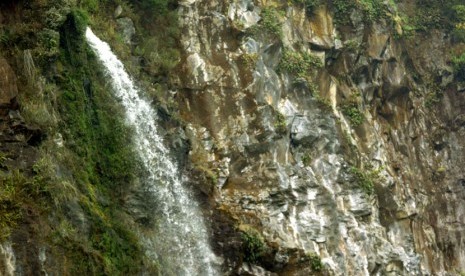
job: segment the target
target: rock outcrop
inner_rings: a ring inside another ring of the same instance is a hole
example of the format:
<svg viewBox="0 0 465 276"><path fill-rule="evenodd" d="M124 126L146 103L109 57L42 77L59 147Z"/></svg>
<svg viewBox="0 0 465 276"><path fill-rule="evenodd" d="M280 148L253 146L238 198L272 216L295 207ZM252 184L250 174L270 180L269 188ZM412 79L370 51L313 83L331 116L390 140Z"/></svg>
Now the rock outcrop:
<svg viewBox="0 0 465 276"><path fill-rule="evenodd" d="M225 254L227 270L248 274L287 273L305 275L312 266L293 262L300 252L318 254L330 275L443 275L465 270L463 233L464 221L463 195L464 191L463 170L465 141L463 119L465 94L458 91L446 59L450 41L440 30L421 35L421 41L399 38L388 17L368 23L360 19L362 14L354 14L348 24L336 26L333 14L325 4L309 15L300 5L269 1L181 1L180 16L183 28L182 39L186 57L178 82L180 113L190 128L188 134L193 147L190 156L193 165L208 168L208 173L214 174L211 191L208 195L217 211L229 217L233 226L248 225L262 234L269 251L256 261L257 267L246 269L240 257ZM322 60L324 66L307 73L306 80L280 69L280 63L286 50L311 54ZM238 237L224 226L224 221L212 216L218 253L240 251ZM278 38L268 34L265 10L270 8L279 9L275 21L281 33ZM433 88L430 80L433 76L435 85L442 95L432 107L427 102Z"/></svg>

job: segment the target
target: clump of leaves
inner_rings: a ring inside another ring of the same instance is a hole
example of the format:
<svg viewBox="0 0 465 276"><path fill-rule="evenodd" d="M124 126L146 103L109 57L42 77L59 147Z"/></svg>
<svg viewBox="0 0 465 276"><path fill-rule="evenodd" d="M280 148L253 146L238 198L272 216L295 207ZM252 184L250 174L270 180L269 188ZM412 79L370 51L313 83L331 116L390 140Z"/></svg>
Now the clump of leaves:
<svg viewBox="0 0 465 276"><path fill-rule="evenodd" d="M392 1L385 3L383 1L375 0L333 0L332 2L335 15L336 24L346 25L350 23L350 15L354 10L358 10L362 11L364 21L367 23L378 20L385 15L385 10L387 5L393 5Z"/></svg>
<svg viewBox="0 0 465 276"><path fill-rule="evenodd" d="M324 267L323 263L321 262L321 258L315 253L309 253L308 255L307 253L308 260L309 258L310 265L313 271L320 272Z"/></svg>
<svg viewBox="0 0 465 276"><path fill-rule="evenodd" d="M464 53L459 56L456 56L451 59L454 71L454 73L457 79L461 81L465 81L465 53Z"/></svg>
<svg viewBox="0 0 465 276"><path fill-rule="evenodd" d="M359 168L355 167L350 167L349 171L353 176L358 186L368 195L369 195L373 194L375 182L380 178L380 172L382 171L382 167L377 169L371 169L363 170Z"/></svg>
<svg viewBox="0 0 465 276"><path fill-rule="evenodd" d="M277 68L278 72L287 72L295 75L300 78L304 78L311 73L313 69L320 68L324 65L319 58L311 54L307 53L302 53L290 50L291 49L284 49L283 54Z"/></svg>
<svg viewBox="0 0 465 276"><path fill-rule="evenodd" d="M241 237L245 261L252 263L257 263L259 258L265 253L266 249L266 245L264 239L260 233L255 229L250 227L246 227L241 233Z"/></svg>
<svg viewBox="0 0 465 276"><path fill-rule="evenodd" d="M308 16L312 15L319 6L322 5L322 1L320 0L293 0L293 3L301 5L303 5Z"/></svg>
<svg viewBox="0 0 465 276"><path fill-rule="evenodd" d="M362 112L358 107L356 102L352 101L343 105L342 106L342 111L344 115L348 117L350 122L352 126L356 127L361 125L363 122L365 118L363 113Z"/></svg>
<svg viewBox="0 0 465 276"><path fill-rule="evenodd" d="M6 174L2 173L0 175L0 242L8 238L12 230L21 220L23 216L23 211L26 207L33 208L41 213L47 209L47 204L50 200L50 194L48 190L50 185L51 180L47 174L35 167L33 177L26 176L24 173L18 170L14 170Z"/></svg>
<svg viewBox="0 0 465 276"><path fill-rule="evenodd" d="M433 83L428 85L429 92L426 94L424 103L427 108L431 108L436 104L440 102L443 95L441 90L437 85Z"/></svg>
<svg viewBox="0 0 465 276"><path fill-rule="evenodd" d="M274 126L276 132L280 134L285 134L287 131L287 125L285 117L282 113L277 112L275 121Z"/></svg>
<svg viewBox="0 0 465 276"><path fill-rule="evenodd" d="M283 34L282 31L282 23L280 20L283 16L282 12L273 7L265 7L260 14L261 18L259 24L250 28L251 33L257 35L262 33L266 35L272 39L281 39Z"/></svg>
<svg viewBox="0 0 465 276"><path fill-rule="evenodd" d="M304 153L301 159L302 162L304 166L308 166L310 165L312 160L311 155L307 152L308 153Z"/></svg>
<svg viewBox="0 0 465 276"><path fill-rule="evenodd" d="M241 63L246 67L250 69L253 68L258 60L258 56L259 57L257 53L244 53L240 58Z"/></svg>

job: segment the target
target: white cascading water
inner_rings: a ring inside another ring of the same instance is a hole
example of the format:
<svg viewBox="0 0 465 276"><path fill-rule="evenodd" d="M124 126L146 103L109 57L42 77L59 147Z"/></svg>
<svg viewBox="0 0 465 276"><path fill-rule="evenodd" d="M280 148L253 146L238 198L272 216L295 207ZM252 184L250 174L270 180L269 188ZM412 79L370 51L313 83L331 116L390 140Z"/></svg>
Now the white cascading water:
<svg viewBox="0 0 465 276"><path fill-rule="evenodd" d="M105 71L110 79L115 94L125 109L128 124L135 130L134 140L137 151L148 172L147 186L156 199L162 214L154 214L157 218L158 227L156 237L146 241L145 247L150 251L155 253L156 260L159 264L162 275L214 275L218 274L215 268L216 258L209 246L207 231L198 205L183 184L182 175L176 164L171 160L169 150L164 146L161 136L157 133L156 114L148 101L141 97L140 92L126 72L122 63L113 53L108 44L102 41L93 33L91 29L87 27L86 38L89 44L104 67Z"/></svg>
<svg viewBox="0 0 465 276"><path fill-rule="evenodd" d="M0 275L8 276L12 276L16 275L15 270L16 272L16 259L12 246L11 242L7 242L3 244L0 244Z"/></svg>

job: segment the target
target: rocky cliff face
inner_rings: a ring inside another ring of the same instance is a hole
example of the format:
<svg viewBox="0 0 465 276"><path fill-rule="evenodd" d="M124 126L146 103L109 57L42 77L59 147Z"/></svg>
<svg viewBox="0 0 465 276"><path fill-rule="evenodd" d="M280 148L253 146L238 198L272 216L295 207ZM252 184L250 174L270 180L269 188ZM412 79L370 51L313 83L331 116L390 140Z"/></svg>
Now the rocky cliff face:
<svg viewBox="0 0 465 276"><path fill-rule="evenodd" d="M198 183L211 200L211 205L243 234L252 228L259 232L267 247L253 265L244 265L238 255L225 256L227 270L247 274L265 274L269 273L306 275L315 268L306 256L310 253L320 257L328 273L338 275L441 275L458 273L465 269L463 232L464 220L464 177L461 165L464 161L464 94L454 78L448 59L451 38L441 30L422 33L413 38L402 36L402 27L398 21L398 10L408 13L416 8L412 3L399 3L399 7L386 4L387 16L367 23L361 10L353 10L344 23L333 14L337 3L322 5L310 12L301 5L284 1L181 1L179 12L183 28L182 43L185 53L177 83L177 96L182 117L188 124L188 137L193 142L189 160L205 175L210 175L211 185ZM237 245L238 237L230 232L224 221L213 215L214 239L218 253L242 250ZM309 66L302 62L307 55L314 59Z"/></svg>
<svg viewBox="0 0 465 276"><path fill-rule="evenodd" d="M144 237L156 236L160 212L140 178L145 176L131 146L130 130L121 122L122 110L109 91L104 75L81 37L86 21L110 44L142 88L152 97L163 129L158 130L185 173L210 226L211 245L221 261L224 275L462 275L465 270L464 218L465 180L465 87L451 57L464 52L465 44L457 41L457 35L441 25L449 14L441 11L461 1L445 0L442 7L432 0L404 1L233 0L128 1L5 1L0 4L0 266L0 275L74 275L158 275L161 270L156 248L151 249ZM451 15L458 31L465 22L457 21L461 8ZM180 38L176 26L172 9L178 14ZM147 7L156 9L155 16Z"/></svg>

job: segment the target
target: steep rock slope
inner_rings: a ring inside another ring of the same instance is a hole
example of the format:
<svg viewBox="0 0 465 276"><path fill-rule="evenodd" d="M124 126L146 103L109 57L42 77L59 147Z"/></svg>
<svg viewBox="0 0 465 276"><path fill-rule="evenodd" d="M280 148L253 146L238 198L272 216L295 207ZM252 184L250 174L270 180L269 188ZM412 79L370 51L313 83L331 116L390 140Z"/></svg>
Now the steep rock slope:
<svg viewBox="0 0 465 276"><path fill-rule="evenodd" d="M192 142L190 157L198 185L209 197L216 211L212 216L218 253L225 252L227 269L242 273L262 274L266 271L306 275L311 271L318 271L320 257L327 272L338 275L410 275L458 273L465 269L463 232L464 216L464 177L462 167L464 163L464 92L454 77L448 58L452 37L445 31L432 28L426 32L409 33L406 16L412 16L422 7L411 2L395 4L386 2L376 9L355 8L336 0L310 8L309 0L305 6L295 1L181 1L182 42L185 52L180 75L175 79L182 118L188 123L188 136Z"/></svg>
<svg viewBox="0 0 465 276"><path fill-rule="evenodd" d="M463 173L465 133L465 60L464 51L465 9L459 0L378 1L312 0L275 1L221 0L146 1L39 0L33 1L3 1L0 6L0 274L5 275L110 275L158 275L162 270L155 256L161 253L145 241L157 234L158 208L138 177L145 177L131 145L131 129L124 125L121 107L111 94L103 72L83 40L84 25L90 24L113 48L143 90L152 98L164 129L159 132L179 162L190 174L190 183L211 226L211 245L223 262L223 274L258 275L459 275L465 271L463 238L465 177Z"/></svg>

